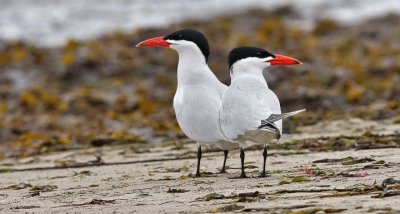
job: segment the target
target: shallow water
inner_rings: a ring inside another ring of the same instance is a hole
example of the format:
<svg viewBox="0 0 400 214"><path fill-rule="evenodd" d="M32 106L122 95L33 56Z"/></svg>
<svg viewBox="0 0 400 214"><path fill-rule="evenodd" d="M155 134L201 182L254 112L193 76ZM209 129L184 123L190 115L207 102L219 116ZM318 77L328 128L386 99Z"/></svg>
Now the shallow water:
<svg viewBox="0 0 400 214"><path fill-rule="evenodd" d="M277 1L255 0L194 0L190 1L184 0L154 0L150 1L144 0L64 0L0 0L0 39L8 41L21 39L32 42L40 46L54 46L63 44L67 39L90 39L111 31L131 31L140 27L164 26L187 19L206 18L222 14L226 14L251 8L274 8L289 4L300 10L304 18L299 23L310 24L316 19L323 17L329 17L343 22L350 23L358 22L367 18L384 14L390 12L400 13L400 2L396 0L382 0L378 1L370 0L339 0L333 1L309 0L285 0Z"/></svg>

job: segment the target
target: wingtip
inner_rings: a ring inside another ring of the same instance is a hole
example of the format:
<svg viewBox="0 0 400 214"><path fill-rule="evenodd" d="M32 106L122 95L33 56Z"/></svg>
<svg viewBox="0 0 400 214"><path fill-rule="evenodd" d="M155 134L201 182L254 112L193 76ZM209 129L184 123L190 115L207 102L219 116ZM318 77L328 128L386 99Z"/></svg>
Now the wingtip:
<svg viewBox="0 0 400 214"><path fill-rule="evenodd" d="M302 112L306 111L306 109L302 109L300 110L299 110L291 112L286 113L287 115L287 117L289 117L297 114Z"/></svg>
<svg viewBox="0 0 400 214"><path fill-rule="evenodd" d="M306 109L302 109L300 110L298 110L293 112L292 111L293 115L306 111Z"/></svg>

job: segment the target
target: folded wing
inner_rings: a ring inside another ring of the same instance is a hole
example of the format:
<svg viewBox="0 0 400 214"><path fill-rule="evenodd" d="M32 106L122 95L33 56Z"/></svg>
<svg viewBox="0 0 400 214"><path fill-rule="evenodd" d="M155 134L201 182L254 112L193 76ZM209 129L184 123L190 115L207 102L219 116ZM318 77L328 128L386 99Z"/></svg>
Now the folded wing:
<svg viewBox="0 0 400 214"><path fill-rule="evenodd" d="M239 79L233 82L224 95L220 115L221 128L228 139L233 140L239 136L250 130L256 130L262 125L262 121L274 114L281 114L279 101L275 94L269 89L266 83L255 78L242 78L244 79ZM275 125L281 130L281 122L277 121Z"/></svg>

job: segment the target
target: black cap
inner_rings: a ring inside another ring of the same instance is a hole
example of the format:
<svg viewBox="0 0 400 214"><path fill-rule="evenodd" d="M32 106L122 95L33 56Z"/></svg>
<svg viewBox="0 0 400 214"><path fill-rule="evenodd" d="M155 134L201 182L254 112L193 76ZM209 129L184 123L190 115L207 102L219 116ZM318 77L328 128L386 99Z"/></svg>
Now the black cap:
<svg viewBox="0 0 400 214"><path fill-rule="evenodd" d="M207 62L209 54L209 47L207 38L201 33L195 30L189 29L184 29L175 32L171 34L164 37L164 40L183 40L190 41L196 44L199 48L203 54Z"/></svg>
<svg viewBox="0 0 400 214"><path fill-rule="evenodd" d="M238 47L231 50L228 59L229 63L229 67L230 67L236 62L242 59L244 59L250 57L266 58L269 57L275 58L275 55L272 54L260 48L244 46L245 47Z"/></svg>

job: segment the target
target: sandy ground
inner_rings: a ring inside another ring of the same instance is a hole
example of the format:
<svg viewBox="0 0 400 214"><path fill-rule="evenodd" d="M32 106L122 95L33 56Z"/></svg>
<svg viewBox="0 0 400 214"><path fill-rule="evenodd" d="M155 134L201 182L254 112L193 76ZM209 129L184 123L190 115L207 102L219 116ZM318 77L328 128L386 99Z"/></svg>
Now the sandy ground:
<svg viewBox="0 0 400 214"><path fill-rule="evenodd" d="M230 152L227 163L229 168L225 174L217 173L222 163L223 154L212 149L206 150L202 162L203 177L194 179L191 175L195 169L196 157L196 146L193 142L183 144L152 144L142 148L131 145L124 145L69 151L36 157L26 158L18 161L7 159L0 163L0 213L72 213L155 213L187 213L236 212L289 213L293 212L306 213L400 213L400 184L387 185L385 189L380 185L388 177L400 178L400 148L313 152L309 150L270 150L267 165L271 176L267 178L258 178L262 157L262 150L253 149L246 152L246 170L251 177L246 179L234 179L239 173L240 161L238 151ZM352 127L357 126L356 133L362 133L366 130L383 134L398 134L399 125L390 123L384 131L378 123L355 120L350 123ZM342 122L335 121L316 125L324 128L304 127L301 134L291 136L300 139L306 138L305 131L315 135L318 130L330 136L346 134L332 129Z"/></svg>

